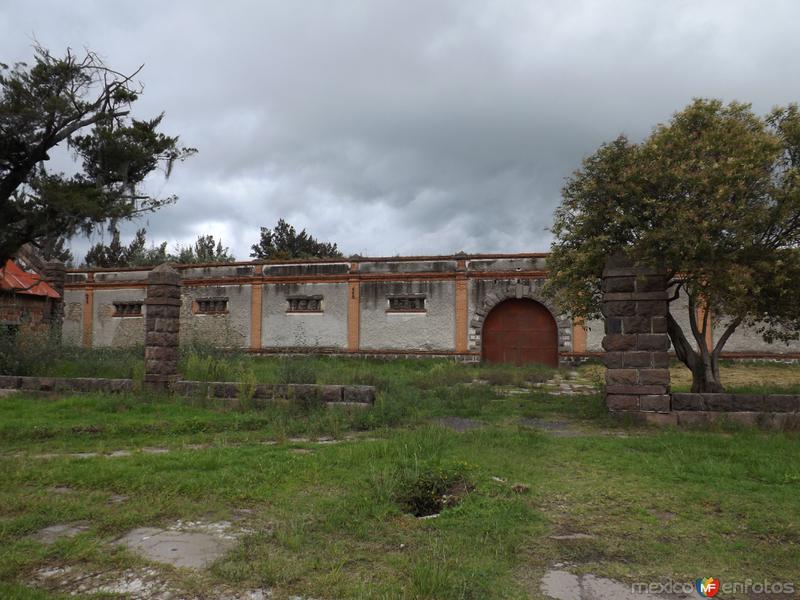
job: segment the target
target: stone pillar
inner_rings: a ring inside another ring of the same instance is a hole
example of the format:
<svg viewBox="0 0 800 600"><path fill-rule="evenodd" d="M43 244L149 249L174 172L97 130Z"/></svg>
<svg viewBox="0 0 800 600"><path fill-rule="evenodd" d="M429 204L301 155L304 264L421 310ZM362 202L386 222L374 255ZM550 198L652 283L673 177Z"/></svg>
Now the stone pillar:
<svg viewBox="0 0 800 600"><path fill-rule="evenodd" d="M147 278L147 288L145 324L145 370L144 383L146 388L159 391L168 391L179 378L178 370L179 350L179 325L181 302L181 282L179 273L168 264L164 263L150 271Z"/></svg>
<svg viewBox="0 0 800 600"><path fill-rule="evenodd" d="M54 338L60 342L64 315L64 292L66 276L66 271L64 263L57 261L47 261L41 272L43 280L50 285L61 297L56 300L51 300L51 309L49 317L50 321L50 330Z"/></svg>
<svg viewBox="0 0 800 600"><path fill-rule="evenodd" d="M666 319L668 304L665 274L654 267L634 267L624 255L615 255L607 261L603 274L603 295L602 310L605 317L604 360L606 367L606 404L610 411L654 412L670 412L669 377L669 357L667 352L670 346Z"/></svg>

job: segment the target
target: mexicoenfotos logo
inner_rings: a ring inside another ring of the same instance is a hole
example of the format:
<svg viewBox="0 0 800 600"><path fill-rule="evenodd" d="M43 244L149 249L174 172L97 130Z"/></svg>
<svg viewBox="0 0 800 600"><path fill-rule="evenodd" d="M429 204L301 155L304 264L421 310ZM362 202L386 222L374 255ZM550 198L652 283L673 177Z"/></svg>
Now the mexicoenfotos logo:
<svg viewBox="0 0 800 600"><path fill-rule="evenodd" d="M720 589L720 583L718 578L709 577L705 578L696 579L695 588L699 595L703 597L712 597L716 596Z"/></svg>

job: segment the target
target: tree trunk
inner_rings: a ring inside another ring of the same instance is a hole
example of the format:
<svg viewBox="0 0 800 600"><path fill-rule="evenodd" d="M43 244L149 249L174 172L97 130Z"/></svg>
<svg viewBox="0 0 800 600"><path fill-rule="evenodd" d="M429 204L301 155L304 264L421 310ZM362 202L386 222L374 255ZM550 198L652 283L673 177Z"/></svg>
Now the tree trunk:
<svg viewBox="0 0 800 600"><path fill-rule="evenodd" d="M709 351L697 352L687 339L682 329L672 315L667 313L667 331L678 359L686 365L692 373L693 378L691 391L699 393L716 393L724 391L719 377L718 360L718 353Z"/></svg>

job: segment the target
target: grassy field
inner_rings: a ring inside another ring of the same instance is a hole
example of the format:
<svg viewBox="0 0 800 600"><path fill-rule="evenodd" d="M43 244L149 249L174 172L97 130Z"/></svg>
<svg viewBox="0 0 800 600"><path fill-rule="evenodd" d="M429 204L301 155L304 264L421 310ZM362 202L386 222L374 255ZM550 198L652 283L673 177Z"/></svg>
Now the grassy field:
<svg viewBox="0 0 800 600"><path fill-rule="evenodd" d="M726 580L800 581L800 441L795 434L751 431L672 431L622 426L607 419L599 394L560 396L533 385L552 378L574 382L575 373L460 365L443 361L378 361L325 358L290 360L202 355L187 355L182 366L193 379L224 379L243 374L258 381L366 383L378 386L377 406L367 411L284 405L253 411L245 405L142 395L39 396L16 394L0 399L0 598L62 598L71 590L57 577L41 580L42 569L70 568L89 577L110 577L144 568L185 597L214 597L225 592L270 588L274 597L407 599L538 598L540 576L553 564L626 582L687 581L710 575ZM133 528L167 526L177 521L230 522L237 533L235 547L207 570L195 571L156 565L110 542ZM46 526L84 520L87 530L45 546L34 535ZM53 362L48 368L63 371L137 368L110 355L81 366ZM436 519L422 519L410 514L442 490L453 498ZM577 374L585 385L597 379L588 366ZM785 374L797 377L798 367L778 367Z"/></svg>

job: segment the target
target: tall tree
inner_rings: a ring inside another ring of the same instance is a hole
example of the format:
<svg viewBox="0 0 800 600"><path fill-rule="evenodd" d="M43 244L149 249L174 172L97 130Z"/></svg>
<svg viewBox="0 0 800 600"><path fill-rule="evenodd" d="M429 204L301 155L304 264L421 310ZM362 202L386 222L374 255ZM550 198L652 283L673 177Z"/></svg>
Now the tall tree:
<svg viewBox="0 0 800 600"><path fill-rule="evenodd" d="M670 280L673 301L687 301L687 332L670 313L667 320L668 332L678 358L693 372L693 391L720 392L719 356L736 328L750 326L768 341L799 339L800 333L800 154L800 112L797 105L774 109L766 118L757 117L746 104L697 99L638 145L622 137L600 147L566 183L552 230L555 237L548 263L550 274L547 289L568 312L589 318L600 315L601 275L606 257L621 250L637 263L662 265ZM707 339L712 317L716 340Z"/></svg>
<svg viewBox="0 0 800 600"><path fill-rule="evenodd" d="M171 255L171 259L176 262L184 264L199 263L218 263L231 262L235 260L228 247L223 247L221 240L215 241L213 235L202 235L197 238L194 244L184 247L178 247L176 255Z"/></svg>
<svg viewBox="0 0 800 600"><path fill-rule="evenodd" d="M334 258L343 256L335 243L320 242L303 229L298 233L295 228L281 218L273 230L266 227L261 227L261 237L259 243L252 245L251 257L262 259L317 258Z"/></svg>
<svg viewBox="0 0 800 600"><path fill-rule="evenodd" d="M197 150L180 146L177 136L168 136L158 131L163 115L146 121L130 118L130 108L139 96L142 88L133 81L139 71L126 75L107 67L97 55L88 51L80 57L68 49L64 58L53 57L47 49L36 46L33 67L19 62L12 67L0 63L0 223L0 263L10 257L25 243L39 244L56 236L70 236L82 230L86 232L109 220L113 222L151 211L175 201L175 197L159 198L144 193L138 188L146 176L161 166L168 176L176 161L182 161ZM64 146L73 152L80 163L81 171L71 176L50 172L45 166L53 149Z"/></svg>
<svg viewBox="0 0 800 600"><path fill-rule="evenodd" d="M126 246L120 241L120 231L116 228L112 228L112 240L107 245L101 242L92 246L85 256L84 264L89 267L107 268L145 266L161 264L169 259L166 250L167 243L164 242L157 246L147 247L146 229L139 229L130 243Z"/></svg>

